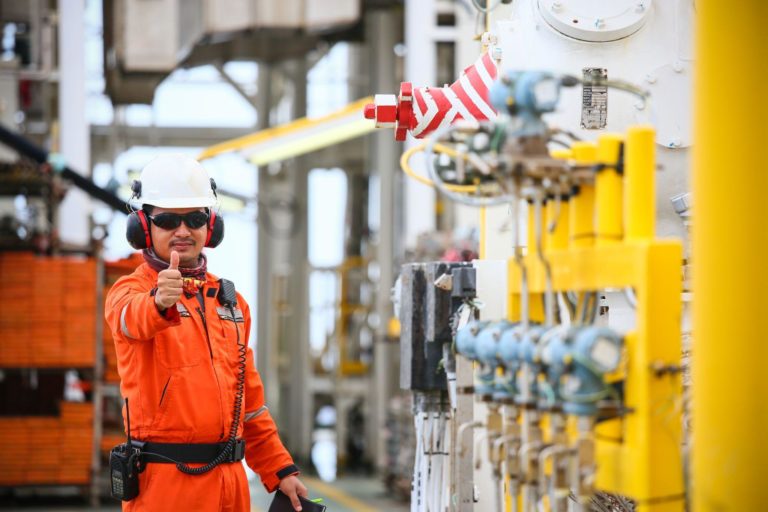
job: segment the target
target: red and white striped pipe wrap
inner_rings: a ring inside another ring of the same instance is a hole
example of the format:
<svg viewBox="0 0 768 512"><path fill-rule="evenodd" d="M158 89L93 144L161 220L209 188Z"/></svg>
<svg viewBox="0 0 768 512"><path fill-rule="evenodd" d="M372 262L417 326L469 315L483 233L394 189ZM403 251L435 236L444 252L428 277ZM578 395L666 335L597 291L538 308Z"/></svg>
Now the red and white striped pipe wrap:
<svg viewBox="0 0 768 512"><path fill-rule="evenodd" d="M464 70L459 79L449 86L439 88L431 87L414 88L410 82L402 82L399 96L379 94L375 96L374 103L365 106L365 118L376 120L376 127L394 127L396 140L405 140L406 131L410 131L415 138L423 138L440 128L463 119L479 121L492 120L496 118L496 113L489 103L488 90L498 74L497 64L487 51L475 63Z"/></svg>

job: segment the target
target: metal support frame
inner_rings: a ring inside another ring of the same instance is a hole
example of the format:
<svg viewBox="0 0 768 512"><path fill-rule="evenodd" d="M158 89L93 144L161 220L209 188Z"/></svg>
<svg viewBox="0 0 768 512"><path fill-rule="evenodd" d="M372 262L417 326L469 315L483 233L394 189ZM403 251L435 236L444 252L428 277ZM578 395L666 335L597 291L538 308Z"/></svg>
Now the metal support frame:
<svg viewBox="0 0 768 512"><path fill-rule="evenodd" d="M271 253L269 249L272 240L263 223L259 222L257 228L257 304L256 341L257 367L261 375L265 390L265 400L273 409L275 416L279 410L279 397L276 372L274 370L276 363L270 335L271 297L271 282L270 273ZM257 128L261 130L269 127L272 107L273 103L271 83L273 70L271 64L261 61L258 65L258 83ZM267 174L263 172L257 172L258 193L268 193Z"/></svg>
<svg viewBox="0 0 768 512"><path fill-rule="evenodd" d="M295 211L297 225L287 259L290 263L291 271L288 294L292 311L290 322L286 327L286 337L281 340L281 347L290 363L290 378L287 383L290 390L288 395L290 402L290 421L285 423L293 449L294 456L308 461L311 445L311 434L314 422L309 384L309 377L311 370L309 351L309 281L307 212L308 190L308 173L310 169L310 160L306 157L297 157L292 163L292 189L297 207ZM293 85L293 106L292 117L296 119L306 116L307 108L307 65L306 56L289 62L287 73Z"/></svg>
<svg viewBox="0 0 768 512"><path fill-rule="evenodd" d="M90 176L88 123L85 114L86 93L84 85L85 79L85 24L85 0L72 0L59 3L59 67L67 71L59 76L59 146L58 150L70 166L86 176ZM75 244L86 247L90 239L89 226L90 200L83 191L70 191L61 202L59 214L61 218L66 218L68 222L57 224L62 242Z"/></svg>
<svg viewBox="0 0 768 512"><path fill-rule="evenodd" d="M368 167L371 174L377 174L379 179L378 239L376 246L376 257L379 267L379 282L375 308L379 322L374 344L373 365L370 393L371 403L367 437L374 463L379 470L383 469L386 462L385 440L381 434L384 430L389 401L396 391L397 383L393 376L398 375L398 347L387 342L387 324L393 313L389 291L395 281L396 243L396 234L401 232L402 218L397 217L402 210L399 206L402 200L395 191L400 189L398 181L400 177L398 166L399 144L395 142L389 132L379 131L369 137L370 143ZM396 11L391 9L368 12L366 16L367 49L370 66L371 86L372 90L396 90L396 61L392 49L399 40L400 15Z"/></svg>
<svg viewBox="0 0 768 512"><path fill-rule="evenodd" d="M625 336L629 364L626 370L625 399L629 412L623 417L603 422L596 429L597 489L627 495L648 507L644 510L683 510L684 499L681 420L678 405L683 390L679 374L656 375L654 367L679 368L681 353L680 315L681 311L680 263L682 256L681 243L674 241L625 242L614 246L552 251L549 256L553 272L553 284L555 292L584 291L608 288L635 288L637 297L637 330ZM525 263L528 269L529 288L532 293L542 293L545 288L544 270L538 259L527 257ZM512 260L509 265L511 295L519 294L519 269Z"/></svg>
<svg viewBox="0 0 768 512"><path fill-rule="evenodd" d="M264 381L267 398L281 432L281 436L294 457L300 461L309 459L312 426L311 393L309 387L308 302L307 227L306 217L308 161L301 157L282 164L277 173L259 172L259 197L288 197L292 206L288 214L295 227L290 233L271 233L265 223L258 224L258 367ZM281 71L291 80L293 93L291 117L295 119L306 115L306 64L303 58L281 65ZM267 128L276 99L271 95L272 71L269 64L259 63L259 128Z"/></svg>
<svg viewBox="0 0 768 512"><path fill-rule="evenodd" d="M409 50L405 59L405 79L417 85L432 85L437 83L436 43L441 39L440 27L436 27L437 0L407 0L405 4L405 44ZM434 231L436 227L435 205L437 200L435 190L408 179L403 186L404 206L407 216L404 228L405 243L410 247L414 247L420 234ZM409 146L417 143L412 139L405 144ZM375 89L397 91L397 86L390 89Z"/></svg>
<svg viewBox="0 0 768 512"><path fill-rule="evenodd" d="M89 494L91 507L99 507L101 487L101 442L103 434L103 426L104 406L103 402L105 385L104 378L104 322L103 318L104 302L105 264L103 254L103 239L94 240L94 256L96 264L96 295L95 336L92 403L94 408L91 462L91 478Z"/></svg>
<svg viewBox="0 0 768 512"><path fill-rule="evenodd" d="M677 241L653 240L653 230L627 230L627 238L614 244L585 245L582 239L572 239L585 227L578 223L572 225L570 248L547 251L554 292L585 292L610 288L633 288L637 297L637 328L625 337L627 362L622 371L626 412L621 417L602 422L596 427L595 448L597 467L595 485L597 489L631 496L646 511L680 511L684 509L685 489L683 481L682 426L679 405L682 395L681 377L679 372L681 355L681 278L682 244ZM628 131L625 183L652 190L654 161L653 130L638 126ZM525 257L529 294L540 294L546 291L546 269L535 253ZM646 226L653 221L654 209L645 203L631 203L626 210L625 226ZM520 268L513 259L508 264L510 305L517 303L521 292ZM511 305L509 315L511 321L519 318L519 311ZM574 155L580 163L586 161L577 154L579 148L574 148ZM610 215L616 213L600 211L597 215ZM620 188L613 187L614 193L621 194ZM659 368L671 369L660 373ZM592 158L597 154L590 150Z"/></svg>
<svg viewBox="0 0 768 512"><path fill-rule="evenodd" d="M136 146L180 147L207 147L220 142L249 134L253 130L242 128L220 127L142 126L129 126L121 122L119 113L124 107L116 106L113 125L90 125L90 135L91 157L94 163L105 162L111 164L124 149Z"/></svg>
<svg viewBox="0 0 768 512"><path fill-rule="evenodd" d="M248 94L246 92L237 81L233 79L229 73L227 73L222 62L217 62L214 66L222 78L226 82L244 99L255 109L258 111L258 90L255 97Z"/></svg>
<svg viewBox="0 0 768 512"><path fill-rule="evenodd" d="M453 487L451 496L455 496L455 506L453 510L457 512L470 512L474 510L474 498L473 461L474 455L472 430L459 437L459 430L462 425L467 425L472 423L474 416L474 396L470 393L463 392L457 395L457 407L452 422L453 431L452 436L456 443L452 448L452 452L456 454L453 460L453 470L452 481ZM456 357L456 381L457 389L465 390L470 389L474 382L474 372L473 363L464 357ZM463 444L466 448L460 449Z"/></svg>

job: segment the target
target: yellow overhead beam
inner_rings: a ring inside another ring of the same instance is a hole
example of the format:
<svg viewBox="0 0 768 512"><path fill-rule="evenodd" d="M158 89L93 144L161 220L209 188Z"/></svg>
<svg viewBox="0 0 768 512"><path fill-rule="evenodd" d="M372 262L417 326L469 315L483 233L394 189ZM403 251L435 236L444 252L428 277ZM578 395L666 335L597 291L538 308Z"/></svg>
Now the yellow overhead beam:
<svg viewBox="0 0 768 512"><path fill-rule="evenodd" d="M251 162L257 166L298 156L364 135L376 129L374 123L362 117L365 104L374 102L371 96L354 102L335 112L319 118L305 118L217 144L206 149L197 157L200 161L228 152L238 151Z"/></svg>

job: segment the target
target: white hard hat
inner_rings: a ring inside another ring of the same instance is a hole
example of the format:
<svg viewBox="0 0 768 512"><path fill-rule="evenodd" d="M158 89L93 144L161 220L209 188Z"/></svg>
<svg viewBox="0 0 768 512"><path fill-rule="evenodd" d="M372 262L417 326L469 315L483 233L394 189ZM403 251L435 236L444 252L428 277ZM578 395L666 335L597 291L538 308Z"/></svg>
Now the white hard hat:
<svg viewBox="0 0 768 512"><path fill-rule="evenodd" d="M196 159L180 154L170 154L157 157L147 164L142 170L139 185L134 185L134 192L139 199L142 205L151 205L164 208L210 207L216 204L215 183L210 179L206 170Z"/></svg>

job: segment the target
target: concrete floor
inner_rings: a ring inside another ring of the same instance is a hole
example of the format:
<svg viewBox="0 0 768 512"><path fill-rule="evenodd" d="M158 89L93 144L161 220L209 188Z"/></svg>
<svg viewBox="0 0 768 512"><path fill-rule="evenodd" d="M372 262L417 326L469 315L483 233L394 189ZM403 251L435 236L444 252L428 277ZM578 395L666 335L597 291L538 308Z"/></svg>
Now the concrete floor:
<svg viewBox="0 0 768 512"><path fill-rule="evenodd" d="M323 498L322 503L326 505L329 512L406 512L411 509L407 503L398 500L389 495L379 478L364 476L344 476L331 483L324 482L315 477L302 475L301 479L309 489L310 498ZM31 496L15 497L0 493L0 511L48 512L118 511L121 507L115 502L106 498L102 507L93 508L84 504L81 498L70 496L52 497ZM264 489L259 481L251 481L251 512L267 512L272 498Z"/></svg>

